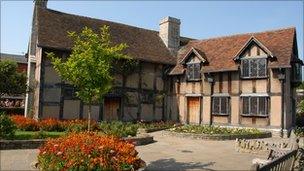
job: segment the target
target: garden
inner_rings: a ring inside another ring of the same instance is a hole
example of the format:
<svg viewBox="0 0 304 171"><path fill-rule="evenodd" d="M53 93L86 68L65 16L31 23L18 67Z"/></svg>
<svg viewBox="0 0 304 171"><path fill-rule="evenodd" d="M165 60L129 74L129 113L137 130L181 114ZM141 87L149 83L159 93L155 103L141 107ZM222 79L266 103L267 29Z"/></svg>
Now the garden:
<svg viewBox="0 0 304 171"><path fill-rule="evenodd" d="M165 131L165 133L174 136L183 137L187 137L199 139L203 139L222 140L234 140L237 138L242 139L247 138L245 139L264 138L271 137L271 133L267 131L261 131L255 128L239 128L225 127L205 125L182 125L184 126L174 127L169 129L169 131Z"/></svg>
<svg viewBox="0 0 304 171"><path fill-rule="evenodd" d="M0 139L12 139L16 140L27 139L33 139L56 138L65 135L69 133L77 133L87 131L88 121L83 119L66 120L62 120L51 118L39 120L24 117L19 115L15 115L9 116L3 113L0 113L1 130ZM91 119L91 131L101 135L110 135L118 137L133 137L137 135L139 129L143 129L147 132L150 132L154 130L166 129L175 126L175 122L165 122L161 121L157 122L124 122L120 121L106 122L97 122Z"/></svg>

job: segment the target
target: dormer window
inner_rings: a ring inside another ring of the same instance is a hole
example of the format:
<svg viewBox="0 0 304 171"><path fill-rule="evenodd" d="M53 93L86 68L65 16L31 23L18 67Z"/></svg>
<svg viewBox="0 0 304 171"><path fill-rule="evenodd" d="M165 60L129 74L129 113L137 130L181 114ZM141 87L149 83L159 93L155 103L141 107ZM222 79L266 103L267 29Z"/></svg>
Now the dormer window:
<svg viewBox="0 0 304 171"><path fill-rule="evenodd" d="M187 80L190 81L197 81L201 79L200 67L200 63L187 63L187 70L186 72L187 76Z"/></svg>
<svg viewBox="0 0 304 171"><path fill-rule="evenodd" d="M267 58L254 58L250 57L252 58L245 58L241 59L241 77L244 78L263 78L267 77Z"/></svg>

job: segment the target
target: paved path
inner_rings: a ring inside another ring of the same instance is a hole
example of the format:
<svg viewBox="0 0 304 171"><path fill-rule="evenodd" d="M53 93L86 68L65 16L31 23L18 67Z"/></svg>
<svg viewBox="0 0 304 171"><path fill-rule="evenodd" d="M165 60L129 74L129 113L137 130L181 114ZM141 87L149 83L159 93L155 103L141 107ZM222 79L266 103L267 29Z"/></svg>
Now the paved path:
<svg viewBox="0 0 304 171"><path fill-rule="evenodd" d="M193 139L164 136L161 132L156 132L152 134L157 142L148 145L136 147L139 153L141 158L147 163L147 170L249 170L250 168L252 159L257 157L262 158L266 158L266 156L261 156L245 153L239 153L234 150L234 141L222 141L200 140L193 140Z"/></svg>
<svg viewBox="0 0 304 171"><path fill-rule="evenodd" d="M246 170L250 169L252 159L257 157L264 158L267 156L259 156L246 153L239 153L234 150L234 141L218 141L196 140L192 140L192 139L163 136L161 132L150 133L153 135L156 142L148 145L140 146L136 147L140 156L147 164L146 170L219 170ZM36 160L38 150L2 150L0 153L1 157L0 170L31 170L30 164Z"/></svg>

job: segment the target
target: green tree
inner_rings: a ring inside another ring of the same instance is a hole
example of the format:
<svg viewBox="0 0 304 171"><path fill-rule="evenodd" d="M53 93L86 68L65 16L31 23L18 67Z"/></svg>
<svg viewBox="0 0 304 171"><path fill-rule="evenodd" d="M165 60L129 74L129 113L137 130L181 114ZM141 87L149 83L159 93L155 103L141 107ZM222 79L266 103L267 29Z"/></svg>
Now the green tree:
<svg viewBox="0 0 304 171"><path fill-rule="evenodd" d="M17 64L15 61L5 60L4 61L0 61L0 96L7 95L17 95L24 94L26 90L26 77L25 73L21 73L17 72Z"/></svg>
<svg viewBox="0 0 304 171"><path fill-rule="evenodd" d="M58 72L62 79L75 86L76 90L76 96L88 105L88 130L90 130L91 108L92 103L100 102L101 98L110 90L113 82L113 78L112 65L115 61L122 59L131 59L127 55L123 54L123 50L128 46L125 44L121 44L113 45L110 40L109 26L104 26L100 28L99 33L95 33L92 29L85 27L80 33L72 32L68 32L68 36L72 39L74 44L70 55L65 62L62 58L55 57L54 53L47 53L47 56L50 57L51 61L54 66L55 70Z"/></svg>

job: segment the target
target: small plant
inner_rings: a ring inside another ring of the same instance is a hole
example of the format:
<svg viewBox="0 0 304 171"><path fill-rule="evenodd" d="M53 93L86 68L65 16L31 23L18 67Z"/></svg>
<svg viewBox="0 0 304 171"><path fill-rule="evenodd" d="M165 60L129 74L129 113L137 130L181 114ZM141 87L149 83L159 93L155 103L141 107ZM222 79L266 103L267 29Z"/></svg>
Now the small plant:
<svg viewBox="0 0 304 171"><path fill-rule="evenodd" d="M211 126L193 125L183 125L185 126L171 128L170 131L187 133L202 134L206 134L210 135L217 134L229 135L232 134L256 134L261 133L260 131L255 128L228 128L216 126Z"/></svg>
<svg viewBox="0 0 304 171"><path fill-rule="evenodd" d="M82 133L73 133L66 136L55 139L51 139L46 142L39 150L38 159L40 169L45 170L118 170L116 171L125 170L137 170L144 166L144 162L139 158L138 153L135 149L133 144L121 139L111 136L101 136L95 133L89 132L84 132Z"/></svg>
<svg viewBox="0 0 304 171"><path fill-rule="evenodd" d="M138 129L138 125L134 124L130 122L112 121L114 122L101 122L99 126L101 132L107 135L111 135L119 137L136 136L137 131Z"/></svg>
<svg viewBox="0 0 304 171"><path fill-rule="evenodd" d="M57 119L51 118L48 119L44 119L39 122L39 126L40 130L49 131L56 131L60 132L65 130L64 125L60 123L63 122Z"/></svg>
<svg viewBox="0 0 304 171"><path fill-rule="evenodd" d="M304 137L304 127L296 127L294 130L295 135L298 137Z"/></svg>
<svg viewBox="0 0 304 171"><path fill-rule="evenodd" d="M16 129L17 129L15 124L14 123L4 112L0 112L0 138L3 139L12 138L14 136Z"/></svg>
<svg viewBox="0 0 304 171"><path fill-rule="evenodd" d="M138 124L140 128L149 129L164 129L171 128L175 126L177 126L175 122L171 121L158 121L156 122L139 122Z"/></svg>
<svg viewBox="0 0 304 171"><path fill-rule="evenodd" d="M18 115L13 115L10 117L11 119L16 125L19 130L30 131L37 131L39 130L39 126L38 121L34 120L35 119L28 118Z"/></svg>

